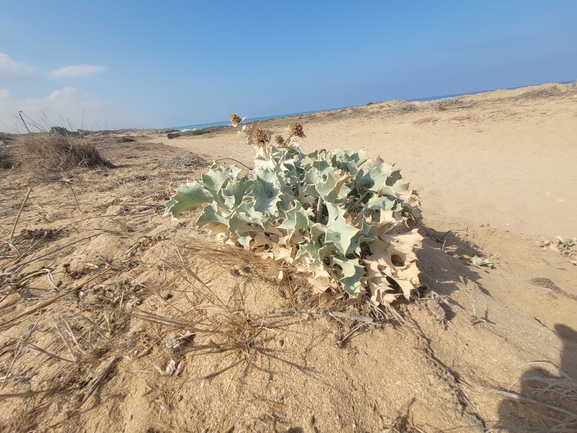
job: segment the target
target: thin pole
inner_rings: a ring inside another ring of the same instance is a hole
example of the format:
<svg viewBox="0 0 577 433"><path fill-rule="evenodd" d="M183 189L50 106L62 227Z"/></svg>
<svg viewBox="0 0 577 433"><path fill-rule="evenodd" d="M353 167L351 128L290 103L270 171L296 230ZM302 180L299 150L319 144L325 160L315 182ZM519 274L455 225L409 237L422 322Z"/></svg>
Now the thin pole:
<svg viewBox="0 0 577 433"><path fill-rule="evenodd" d="M22 110L19 110L18 112L21 119L29 134L31 133L27 125L22 116Z"/></svg>

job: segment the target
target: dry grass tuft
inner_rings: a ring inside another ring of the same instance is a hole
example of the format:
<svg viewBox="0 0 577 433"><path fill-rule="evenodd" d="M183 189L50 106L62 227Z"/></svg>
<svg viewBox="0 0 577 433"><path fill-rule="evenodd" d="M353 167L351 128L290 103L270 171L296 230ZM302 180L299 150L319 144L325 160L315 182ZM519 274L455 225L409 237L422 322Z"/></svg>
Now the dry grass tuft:
<svg viewBox="0 0 577 433"><path fill-rule="evenodd" d="M394 114L404 114L416 111L418 110L418 106L416 104L408 102L404 102L400 104L395 106L390 109L390 112Z"/></svg>
<svg viewBox="0 0 577 433"><path fill-rule="evenodd" d="M515 99L519 100L541 98L546 98L563 95L563 89L559 86L551 86L553 87L540 88L524 92L516 97Z"/></svg>
<svg viewBox="0 0 577 433"><path fill-rule="evenodd" d="M521 100L541 98L560 97L573 93L577 92L577 81L567 84L557 84L550 86L541 86L535 89L525 91L514 98L514 99Z"/></svg>
<svg viewBox="0 0 577 433"><path fill-rule="evenodd" d="M465 106L465 102L462 98L456 97L449 97L430 101L426 104L427 108L443 111L447 110L451 108L462 108Z"/></svg>
<svg viewBox="0 0 577 433"><path fill-rule="evenodd" d="M13 148L15 161L24 168L33 171L39 171L43 172L52 171L63 171L68 170L74 167L113 167L113 165L102 157L92 142L85 138L76 138L53 133L39 133L37 134L30 134L18 137L14 142Z"/></svg>

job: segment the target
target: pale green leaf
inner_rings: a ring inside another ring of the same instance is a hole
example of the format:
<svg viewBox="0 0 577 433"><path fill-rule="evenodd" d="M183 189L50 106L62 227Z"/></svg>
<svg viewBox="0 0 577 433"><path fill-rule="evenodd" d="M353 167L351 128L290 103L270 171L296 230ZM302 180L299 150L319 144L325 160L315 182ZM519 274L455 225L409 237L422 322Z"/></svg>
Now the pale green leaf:
<svg viewBox="0 0 577 433"><path fill-rule="evenodd" d="M332 162L334 166L351 174L352 175L356 175L358 172L361 165L367 160L366 155L364 151L355 152L349 149L344 151L338 149L333 151L332 156Z"/></svg>
<svg viewBox="0 0 577 433"><path fill-rule="evenodd" d="M223 204L229 209L233 209L240 206L251 187L252 187L253 181L249 181L248 179L244 178L244 180L241 179L241 181L228 183L222 191L223 200Z"/></svg>
<svg viewBox="0 0 577 433"><path fill-rule="evenodd" d="M340 282L347 293L352 294L359 290L365 281L365 268L358 263L358 260L353 259L347 260L342 260L337 258L333 258L332 263L339 266L342 270L343 277L340 280Z"/></svg>
<svg viewBox="0 0 577 433"><path fill-rule="evenodd" d="M223 216L218 209L216 203L212 203L204 208L203 212L197 220L196 223L199 228L207 224L222 224L228 227L229 223L228 224L228 219Z"/></svg>
<svg viewBox="0 0 577 433"><path fill-rule="evenodd" d="M291 234L297 231L308 227L310 222L307 213L303 208L301 204L297 201L292 209L291 209L285 213L285 218L280 227L285 229Z"/></svg>
<svg viewBox="0 0 577 433"><path fill-rule="evenodd" d="M360 230L359 229L348 224L345 218L345 211L341 208L330 203L325 203L329 212L329 219L326 230L325 242L330 242L337 246L337 247L342 253L346 253L350 246L353 238Z"/></svg>
<svg viewBox="0 0 577 433"><path fill-rule="evenodd" d="M391 199L387 197L383 197L375 196L368 200L367 204L367 208L373 210L392 210L396 204L395 200L391 200Z"/></svg>
<svg viewBox="0 0 577 433"><path fill-rule="evenodd" d="M211 197L216 198L219 194L224 184L230 180L229 174L225 172L219 167L214 163L209 169L209 171L201 176L201 181L204 187L204 189L210 193Z"/></svg>
<svg viewBox="0 0 577 433"><path fill-rule="evenodd" d="M252 216L244 212L235 212L231 214L228 221L229 229L232 233L243 233L258 230L262 230L264 227L262 219L252 217Z"/></svg>
<svg viewBox="0 0 577 433"><path fill-rule="evenodd" d="M263 214L274 215L279 214L276 205L280 200L279 193L280 195L280 189L272 182L265 181L261 179L256 179L252 187L251 195L254 199L254 209Z"/></svg>
<svg viewBox="0 0 577 433"><path fill-rule="evenodd" d="M177 192L166 204L165 215L170 214L173 218L177 218L182 211L189 210L193 210L204 204L212 202L211 195L206 190L202 184L195 180L196 181L189 182L185 185L180 187L176 190Z"/></svg>
<svg viewBox="0 0 577 433"><path fill-rule="evenodd" d="M370 191L377 192L386 184L391 174L392 169L392 165L383 163L380 159L374 160L369 160L363 169L358 172L354 182L357 187L363 186L370 190Z"/></svg>
<svg viewBox="0 0 577 433"><path fill-rule="evenodd" d="M249 249L252 238L248 232L246 232L238 234L238 238L237 240L245 249Z"/></svg>

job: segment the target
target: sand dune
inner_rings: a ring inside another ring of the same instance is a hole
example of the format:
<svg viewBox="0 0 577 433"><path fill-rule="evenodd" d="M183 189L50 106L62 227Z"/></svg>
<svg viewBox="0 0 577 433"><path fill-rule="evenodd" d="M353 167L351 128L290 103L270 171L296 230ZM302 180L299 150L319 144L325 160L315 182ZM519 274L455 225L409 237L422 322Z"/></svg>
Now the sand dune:
<svg viewBox="0 0 577 433"><path fill-rule="evenodd" d="M325 148L365 149L369 155L397 163L404 177L421 190L424 244L418 255L422 281L431 290L422 300L397 306L397 319L384 309L390 320L369 324L316 311L299 274L279 285L262 277L266 264L239 250L221 247L192 225L194 215L183 215L179 223L162 216L163 207L173 188L202 173L210 162L251 164L253 153L232 128L193 137L171 138L147 130L130 133L135 142L116 143L115 137L98 139L97 148L117 167L38 174L1 169L0 248L0 429L7 431L164 431L395 432L482 431L500 426L550 429L565 421L568 430L576 428L577 334L577 247L563 244L556 236L577 237L577 86L550 85L418 103L393 101L260 123L278 134L293 120L303 124L307 137L299 143L304 151ZM473 256L481 256L493 266L471 266ZM302 304L309 313L286 313Z"/></svg>

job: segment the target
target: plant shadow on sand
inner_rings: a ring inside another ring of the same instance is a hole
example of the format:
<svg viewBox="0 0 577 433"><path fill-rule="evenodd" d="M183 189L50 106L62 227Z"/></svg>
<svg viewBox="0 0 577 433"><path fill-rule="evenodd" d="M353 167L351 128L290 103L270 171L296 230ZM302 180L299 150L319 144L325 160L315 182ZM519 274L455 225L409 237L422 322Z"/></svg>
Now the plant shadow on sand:
<svg viewBox="0 0 577 433"><path fill-rule="evenodd" d="M479 274L480 268L472 266L470 262L471 257L482 256L480 249L469 241L460 237L458 232L453 230L441 231L423 224L419 230L424 238L422 247L417 253L419 265L421 283L427 286L432 290L447 299L442 305L447 314L447 320L451 320L454 316L451 305L464 309L456 300L450 298L451 293L461 289L458 284L472 283L484 294L490 296L489 291L483 287L479 280Z"/></svg>

